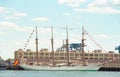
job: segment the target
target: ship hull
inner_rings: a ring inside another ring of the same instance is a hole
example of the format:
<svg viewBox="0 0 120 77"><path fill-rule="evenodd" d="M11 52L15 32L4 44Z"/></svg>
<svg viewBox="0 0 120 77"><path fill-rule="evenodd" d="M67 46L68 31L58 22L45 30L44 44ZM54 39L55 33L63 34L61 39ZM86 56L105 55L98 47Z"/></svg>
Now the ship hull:
<svg viewBox="0 0 120 77"><path fill-rule="evenodd" d="M27 65L20 65L24 70L28 70L41 71L96 71L101 67L97 66L89 66L91 65L87 66L65 66L57 67L43 66L37 66L31 65L33 66Z"/></svg>

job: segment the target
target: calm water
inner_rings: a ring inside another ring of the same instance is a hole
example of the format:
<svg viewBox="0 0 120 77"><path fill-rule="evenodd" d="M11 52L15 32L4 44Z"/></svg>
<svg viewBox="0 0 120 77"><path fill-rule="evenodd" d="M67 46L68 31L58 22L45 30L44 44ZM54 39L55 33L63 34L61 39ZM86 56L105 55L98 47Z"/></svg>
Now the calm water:
<svg viewBox="0 0 120 77"><path fill-rule="evenodd" d="M0 77L120 77L120 72L103 72L89 71L0 71Z"/></svg>

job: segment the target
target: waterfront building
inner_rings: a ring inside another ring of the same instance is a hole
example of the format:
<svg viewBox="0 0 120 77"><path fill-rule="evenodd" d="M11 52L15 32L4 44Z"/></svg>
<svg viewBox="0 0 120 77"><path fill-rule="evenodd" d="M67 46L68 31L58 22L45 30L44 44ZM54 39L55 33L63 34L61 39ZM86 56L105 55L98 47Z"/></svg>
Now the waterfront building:
<svg viewBox="0 0 120 77"><path fill-rule="evenodd" d="M95 50L92 52L85 52L85 58L86 62L102 62L118 59L120 59L120 55L119 53L115 53L112 51L107 52L109 53L104 53L100 50ZM14 54L14 58L17 59L22 59L24 63L31 63L36 62L36 58L37 58L36 52L29 49L25 51L21 50L23 49L19 49L15 51ZM44 49L44 48L40 50L39 53L39 61L42 62L52 62L52 52L49 52L48 49ZM69 52L70 60L72 62L82 62L83 57L83 53L81 52ZM68 62L66 61L67 59L67 52L56 52L54 53L55 55L55 59L56 63L59 62Z"/></svg>

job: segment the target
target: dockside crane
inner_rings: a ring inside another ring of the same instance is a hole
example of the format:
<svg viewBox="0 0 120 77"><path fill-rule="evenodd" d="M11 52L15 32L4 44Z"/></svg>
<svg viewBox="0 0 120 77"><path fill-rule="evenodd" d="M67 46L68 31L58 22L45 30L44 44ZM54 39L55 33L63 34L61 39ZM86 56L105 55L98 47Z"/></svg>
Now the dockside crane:
<svg viewBox="0 0 120 77"><path fill-rule="evenodd" d="M116 47L115 50L118 50L120 54L120 45Z"/></svg>

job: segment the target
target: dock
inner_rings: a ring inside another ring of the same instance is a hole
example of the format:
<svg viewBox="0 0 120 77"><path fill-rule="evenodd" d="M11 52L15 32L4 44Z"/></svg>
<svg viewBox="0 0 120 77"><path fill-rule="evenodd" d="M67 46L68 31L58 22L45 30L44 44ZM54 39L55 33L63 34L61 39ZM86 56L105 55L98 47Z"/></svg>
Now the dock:
<svg viewBox="0 0 120 77"><path fill-rule="evenodd" d="M6 70L25 70L18 65L16 66L12 65L9 65L11 66L7 66Z"/></svg>
<svg viewBox="0 0 120 77"><path fill-rule="evenodd" d="M107 62L102 65L98 71L120 71L120 60L119 59L115 59L117 60L114 60Z"/></svg>

